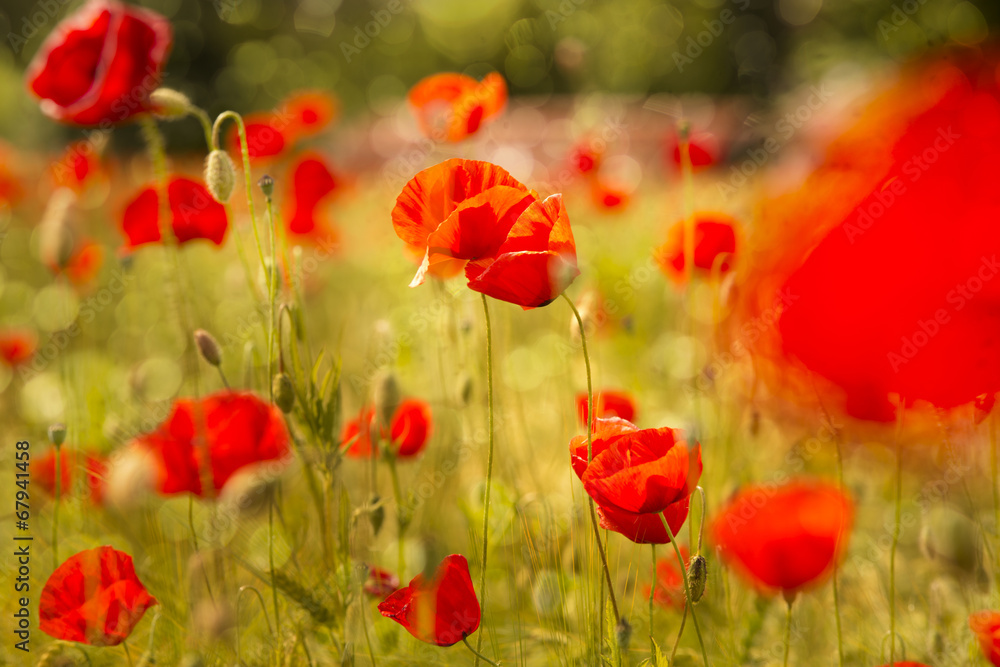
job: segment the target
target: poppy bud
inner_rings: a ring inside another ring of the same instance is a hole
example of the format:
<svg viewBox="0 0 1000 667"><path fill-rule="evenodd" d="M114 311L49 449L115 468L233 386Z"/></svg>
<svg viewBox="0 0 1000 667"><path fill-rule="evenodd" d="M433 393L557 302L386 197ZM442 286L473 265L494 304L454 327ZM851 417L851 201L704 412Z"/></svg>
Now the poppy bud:
<svg viewBox="0 0 1000 667"><path fill-rule="evenodd" d="M615 629L616 640L619 648L623 650L627 648L629 643L632 631L631 627L625 618L620 618L620 619Z"/></svg>
<svg viewBox="0 0 1000 667"><path fill-rule="evenodd" d="M380 501L380 497L377 494L372 496L368 508L368 514L375 535L377 536L384 522L385 514L384 507Z"/></svg>
<svg viewBox="0 0 1000 667"><path fill-rule="evenodd" d="M691 561L687 572L689 590L691 598L690 600L691 604L695 604L700 601L704 593L707 581L707 561L701 554L697 554Z"/></svg>
<svg viewBox="0 0 1000 667"><path fill-rule="evenodd" d="M69 188L59 188L50 197L41 221L39 225L39 253L41 262L51 268L63 268L67 266L73 254L75 247L75 241L73 237L71 219L75 202L75 195Z"/></svg>
<svg viewBox="0 0 1000 667"><path fill-rule="evenodd" d="M270 200L273 194L274 184L273 178L266 174L259 179L258 184L266 199Z"/></svg>
<svg viewBox="0 0 1000 667"><path fill-rule="evenodd" d="M377 425L384 428L388 428L400 402L400 391L394 374L390 371L383 371L375 381L373 396L373 400Z"/></svg>
<svg viewBox="0 0 1000 667"><path fill-rule="evenodd" d="M275 375L272 384L272 391L274 399L274 403L286 414L290 413L295 404L295 393L291 380L287 374L282 372Z"/></svg>
<svg viewBox="0 0 1000 667"><path fill-rule="evenodd" d="M152 112L155 117L162 120L176 120L184 117L190 113L192 106L189 97L181 92L171 88L159 87L151 93L149 98L152 105Z"/></svg>
<svg viewBox="0 0 1000 667"><path fill-rule="evenodd" d="M48 437L50 441L55 447L59 447L64 443L66 436L66 429L65 425L61 423L49 425L48 432Z"/></svg>
<svg viewBox="0 0 1000 667"><path fill-rule="evenodd" d="M234 163L226 152L217 149L210 152L206 158L204 170L204 179L208 189L214 199L221 204L228 201L232 193L236 180Z"/></svg>
<svg viewBox="0 0 1000 667"><path fill-rule="evenodd" d="M193 336L200 353L204 360L211 365L218 367L221 363L221 351L217 342L211 334L201 328L194 332Z"/></svg>
<svg viewBox="0 0 1000 667"><path fill-rule="evenodd" d="M472 394L473 385L471 375L464 373L459 377L457 397L462 406L467 406L470 402Z"/></svg>

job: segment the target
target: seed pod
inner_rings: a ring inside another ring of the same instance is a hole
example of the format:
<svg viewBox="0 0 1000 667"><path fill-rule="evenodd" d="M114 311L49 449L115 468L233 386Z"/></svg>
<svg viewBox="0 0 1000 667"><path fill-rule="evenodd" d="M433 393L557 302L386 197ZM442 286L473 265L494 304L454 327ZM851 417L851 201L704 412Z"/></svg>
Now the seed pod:
<svg viewBox="0 0 1000 667"><path fill-rule="evenodd" d="M193 337L201 355L208 364L218 367L221 363L221 351L217 342L210 333L202 329L199 329L194 332Z"/></svg>
<svg viewBox="0 0 1000 667"><path fill-rule="evenodd" d="M236 179L235 172L235 166L231 158L226 152L217 149L210 152L206 158L204 172L204 179L208 189L217 202L224 203L228 201L233 191Z"/></svg>
<svg viewBox="0 0 1000 667"><path fill-rule="evenodd" d="M265 174L258 180L258 185L265 197L269 200L272 198L274 186L274 181L272 177Z"/></svg>
<svg viewBox="0 0 1000 667"><path fill-rule="evenodd" d="M378 495L373 495L369 503L368 509L369 519L373 529L374 535L378 535L384 522L385 514L385 510Z"/></svg>
<svg viewBox="0 0 1000 667"><path fill-rule="evenodd" d="M464 372L458 379L457 388L457 398L462 406L466 406L470 403L473 389L473 384L471 376Z"/></svg>
<svg viewBox="0 0 1000 667"><path fill-rule="evenodd" d="M624 617L621 617L615 629L615 633L618 646L622 650L627 649L630 639L632 631L631 627Z"/></svg>
<svg viewBox="0 0 1000 667"><path fill-rule="evenodd" d="M295 402L295 394L293 385L291 380L287 374L282 372L275 375L273 379L272 387L272 391L275 403L283 413L287 414L291 412Z"/></svg>
<svg viewBox="0 0 1000 667"><path fill-rule="evenodd" d="M690 562L687 575L688 579L688 583L692 604L699 602L703 595L706 587L707 579L707 561L701 554L697 554Z"/></svg>
<svg viewBox="0 0 1000 667"><path fill-rule="evenodd" d="M395 375L390 371L383 371L376 379L373 394L373 398L377 427L388 428L400 402L400 394Z"/></svg>
<svg viewBox="0 0 1000 667"><path fill-rule="evenodd" d="M155 117L162 120L176 120L184 117L189 114L192 108L191 102L187 95L171 88L160 87L152 92L149 97L152 107L152 112Z"/></svg>
<svg viewBox="0 0 1000 667"><path fill-rule="evenodd" d="M66 436L66 429L65 425L61 423L57 423L49 426L48 431L48 436L50 441L54 446L59 447L64 443Z"/></svg>

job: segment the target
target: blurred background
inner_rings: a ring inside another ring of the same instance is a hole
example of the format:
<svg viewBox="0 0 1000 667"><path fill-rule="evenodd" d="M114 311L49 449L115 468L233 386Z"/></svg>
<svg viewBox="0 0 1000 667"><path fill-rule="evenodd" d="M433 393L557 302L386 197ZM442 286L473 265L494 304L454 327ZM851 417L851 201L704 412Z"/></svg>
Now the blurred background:
<svg viewBox="0 0 1000 667"><path fill-rule="evenodd" d="M494 69L506 76L512 95L540 104L570 93L607 92L639 97L660 93L697 93L746 96L765 106L780 93L850 63L879 66L944 43L980 45L1000 19L1000 3L988 0L635 0L625 3L608 0L142 0L136 3L150 7L172 19L176 37L163 84L183 90L213 115L229 107L242 112L272 108L291 91L309 86L332 90L341 100L346 118L393 115L409 87L421 78L437 71L460 71L477 77ZM83 3L76 0L2 0L0 8L0 82L0 136L18 145L58 145L75 132L45 120L23 88L23 69L57 20ZM196 124L174 124L170 145L197 149L200 137ZM134 142L137 137L118 132L115 141Z"/></svg>

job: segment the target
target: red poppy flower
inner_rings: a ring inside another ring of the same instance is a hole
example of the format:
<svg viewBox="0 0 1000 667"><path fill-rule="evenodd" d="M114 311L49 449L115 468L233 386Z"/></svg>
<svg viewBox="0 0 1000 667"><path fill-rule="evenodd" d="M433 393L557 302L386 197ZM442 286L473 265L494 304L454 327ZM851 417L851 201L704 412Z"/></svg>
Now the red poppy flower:
<svg viewBox="0 0 1000 667"><path fill-rule="evenodd" d="M636 411L633 399L628 393L621 391L606 389L594 393L594 420L616 417L629 422L634 422ZM588 405L588 393L579 393L577 397L577 407L580 424L586 424Z"/></svg>
<svg viewBox="0 0 1000 667"><path fill-rule="evenodd" d="M366 593L374 597L383 599L394 592L399 588L400 581L398 576L386 570L370 565L368 577L364 584L363 589Z"/></svg>
<svg viewBox="0 0 1000 667"><path fill-rule="evenodd" d="M208 449L210 472L215 494L222 489L230 477L241 468L264 461L282 459L288 455L289 436L281 411L250 393L224 391L201 399L177 399L167 420L155 431L137 438L132 444L151 453L158 468L158 490L165 495L188 492L202 497L201 467L205 464L203 450Z"/></svg>
<svg viewBox="0 0 1000 667"><path fill-rule="evenodd" d="M977 637L982 653L990 663L996 667L1000 667L1000 612L987 610L983 610L971 614L969 618L969 624L972 631Z"/></svg>
<svg viewBox="0 0 1000 667"><path fill-rule="evenodd" d="M476 209L459 215L469 216L479 213L485 217L499 205L485 201L488 192L497 188L497 194L508 193L510 199L517 199L510 189L523 193L523 197L507 207L517 206L515 211L504 210L500 212L510 224L501 233L495 230L493 243L498 247L513 222L509 215L519 214L534 198L534 194L503 169L491 163L454 158L423 170L414 176L404 187L392 212L392 220L397 236L405 242L414 256L424 262L411 284L421 284L427 274L442 278L456 275L466 266L466 259L454 259L444 255L430 256L430 237L460 210ZM497 220L490 221L487 217L485 228L501 227ZM457 219L450 226L452 236L456 235Z"/></svg>
<svg viewBox="0 0 1000 667"><path fill-rule="evenodd" d="M52 447L41 457L31 463L31 481L51 496L55 497L56 463L56 448ZM62 447L59 451L59 460L60 498L66 495L72 491L73 473L76 464L74 452Z"/></svg>
<svg viewBox="0 0 1000 667"><path fill-rule="evenodd" d="M77 553L66 560L51 574L42 591L39 606L39 629L56 639L80 642L97 646L113 646L119 644L129 636L148 608L158 604L135 574L132 557L109 546L103 546Z"/></svg>
<svg viewBox="0 0 1000 667"><path fill-rule="evenodd" d="M982 395L1000 390L1000 305L1000 264L991 250L1000 246L1000 227L996 226L995 175L1000 153L1000 88L995 76L998 59L965 54L950 62L922 63L904 74L898 85L879 98L829 150L827 159L798 190L766 204L761 216L773 225L771 237L756 235L753 270L740 285L748 299L746 317L751 320L774 307L776 295L785 300L778 324L758 345L758 355L774 361L774 369L760 368L776 387L811 387L805 372L800 383L790 370L803 367L839 393L826 403L862 420L891 421L896 417L895 396L902 396L907 404L922 400L944 410L963 405Z"/></svg>
<svg viewBox="0 0 1000 667"><path fill-rule="evenodd" d="M591 142L587 141L582 141L573 147L569 154L569 161L572 168L577 172L584 175L594 173L596 169L600 166L603 154L594 148Z"/></svg>
<svg viewBox="0 0 1000 667"><path fill-rule="evenodd" d="M404 399L399 404L391 419L389 433L383 433L383 439L390 439L398 457L407 458L415 456L421 452L430 437L432 418L429 404L419 399ZM341 442L345 443L357 437L346 453L352 457L365 457L371 455L371 443L370 434L374 417L374 409L370 407L363 410L360 417L349 421L344 425L341 435Z"/></svg>
<svg viewBox="0 0 1000 667"><path fill-rule="evenodd" d="M186 177L174 176L168 183L168 196L172 217L173 232L180 244L196 239L207 239L218 245L222 245L228 226L228 219L225 207L214 199L204 185ZM153 187L146 187L125 208L122 225L124 232L128 239L127 247L134 248L143 244L161 241L160 214L158 191Z"/></svg>
<svg viewBox="0 0 1000 667"><path fill-rule="evenodd" d="M605 212L619 212L624 210L628 207L631 197L631 191L605 182L598 178L592 181L590 191L592 200L595 206Z"/></svg>
<svg viewBox="0 0 1000 667"><path fill-rule="evenodd" d="M846 549L853 519L853 502L835 486L811 481L796 481L780 487L766 486L749 486L741 489L719 513L711 524L710 532L724 559L762 592L780 591L788 598L800 590L820 584L832 570L838 558Z"/></svg>
<svg viewBox="0 0 1000 667"><path fill-rule="evenodd" d="M461 555L448 555L437 568L432 580L426 582L422 573L413 578L408 586L394 592L378 606L382 615L396 621L417 639L440 646L451 646L478 630L481 618L481 609L473 587L466 558Z"/></svg>
<svg viewBox="0 0 1000 667"><path fill-rule="evenodd" d="M21 176L12 168L21 162L17 152L5 142L0 141L0 206L8 205L13 206L17 204L23 199L25 192Z"/></svg>
<svg viewBox="0 0 1000 667"><path fill-rule="evenodd" d="M320 217L321 208L338 189L338 182L322 156L316 153L306 153L292 167L286 200L288 228L291 233L297 235L308 235L329 236L332 232L327 222Z"/></svg>
<svg viewBox="0 0 1000 667"><path fill-rule="evenodd" d="M42 111L55 120L84 126L116 124L151 109L149 95L160 83L160 73L172 43L172 31L168 20L156 12L123 4L115 0L93 0L59 24L42 44L26 71L26 80L31 91L40 98Z"/></svg>
<svg viewBox="0 0 1000 667"><path fill-rule="evenodd" d="M273 113L266 112L249 114L244 119L247 141L248 155L251 160L263 160L281 155L290 144L290 139L287 135L288 124L280 119ZM236 162L240 164L242 149L237 126L233 124L228 131L226 144L238 158Z"/></svg>
<svg viewBox="0 0 1000 667"><path fill-rule="evenodd" d="M560 295L580 273L577 263L575 242L561 194L554 194L542 201L536 200L521 213L494 256L472 260L466 267L469 288L500 300L519 305L526 309L547 305Z"/></svg>
<svg viewBox="0 0 1000 667"><path fill-rule="evenodd" d="M656 588L653 594L654 602L666 608L683 609L685 605L684 579L687 574L681 571L675 558L664 558L658 560L655 565L656 571ZM685 563L689 562L689 553L686 546L680 546L679 550ZM652 585L645 585L644 596L648 598L652 589Z"/></svg>
<svg viewBox="0 0 1000 667"><path fill-rule="evenodd" d="M0 359L10 367L16 367L29 362L34 355L37 347L37 338L34 333L24 329L5 329L0 332Z"/></svg>
<svg viewBox="0 0 1000 667"><path fill-rule="evenodd" d="M505 81L499 73L489 73L481 82L458 73L443 73L430 76L417 83L409 92L408 99L422 131L429 137L436 140L460 141L478 131L483 122L498 114L506 106L507 90Z"/></svg>
<svg viewBox="0 0 1000 667"><path fill-rule="evenodd" d="M719 152L718 140L711 133L696 133L689 138L689 152L692 168L697 170L715 165L719 159ZM680 138L674 135L670 143L668 149L671 161L679 170L682 166Z"/></svg>
<svg viewBox="0 0 1000 667"><path fill-rule="evenodd" d="M72 143L65 149L60 157L51 164L49 169L55 187L66 187L77 193L83 192L86 188L102 172L97 151L91 141L78 141Z"/></svg>
<svg viewBox="0 0 1000 667"><path fill-rule="evenodd" d="M586 435L575 436L570 443L571 465L596 503L601 526L619 533L636 543L664 544L671 540L658 514L664 514L672 532L676 535L688 516L690 496L702 471L700 446L691 447L676 439L676 432L669 428L640 430L633 424L620 418L597 419L594 427L591 446L593 458L588 465ZM645 509L663 504L662 509ZM636 463L637 468L623 464Z"/></svg>
<svg viewBox="0 0 1000 667"><path fill-rule="evenodd" d="M893 663L893 667L931 667L926 664L912 661L904 661L902 662L897 662ZM882 667L890 667L889 665L885 665Z"/></svg>
<svg viewBox="0 0 1000 667"><path fill-rule="evenodd" d="M72 255L63 270L68 279L75 285L85 285L89 283L96 277L103 263L104 255L104 248L93 241L83 241Z"/></svg>
<svg viewBox="0 0 1000 667"><path fill-rule="evenodd" d="M95 505L102 506L104 499L104 482L108 467L106 458L102 456L94 454L90 454L85 457L84 466L91 499Z"/></svg>
<svg viewBox="0 0 1000 667"><path fill-rule="evenodd" d="M695 270L711 276L714 271L720 274L731 270L737 250L736 221L727 215L718 213L697 213L695 220L694 266ZM680 221L673 226L668 233L668 242L656 250L656 259L662 270L673 280L680 282L686 278L685 263L685 221Z"/></svg>
<svg viewBox="0 0 1000 667"><path fill-rule="evenodd" d="M320 132L337 116L338 106L336 99L328 93L317 90L304 90L294 93L283 102L279 115L288 118L287 134L294 137L315 135Z"/></svg>

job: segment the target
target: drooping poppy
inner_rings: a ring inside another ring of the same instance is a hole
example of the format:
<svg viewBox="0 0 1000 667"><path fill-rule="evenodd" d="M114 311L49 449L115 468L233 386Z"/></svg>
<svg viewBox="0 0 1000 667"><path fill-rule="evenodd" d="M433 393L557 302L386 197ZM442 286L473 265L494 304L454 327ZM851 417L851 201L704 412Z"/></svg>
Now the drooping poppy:
<svg viewBox="0 0 1000 667"><path fill-rule="evenodd" d="M997 209L993 192L1000 145L1000 89L995 74L998 58L970 52L906 68L897 84L880 96L829 149L824 163L795 190L765 203L760 215L774 232L756 236L753 266L741 280L745 322L765 315L777 295L787 295L792 302L781 310L777 326L766 329L756 347L761 373L775 388L786 387L795 393L815 375L822 390L830 392L826 405L860 419L885 422L896 418L897 395L908 405L920 400L942 409L954 408L1000 389L1000 340L994 334L1000 326L1000 266L992 250L1000 245L1000 229L992 223Z"/></svg>
<svg viewBox="0 0 1000 667"><path fill-rule="evenodd" d="M111 0L92 0L59 24L45 40L26 70L27 86L40 99L42 112L57 121L86 126L110 126L151 110L150 95L160 84L161 69L167 58L172 42L172 30L168 20L157 12Z"/></svg>
<svg viewBox="0 0 1000 667"><path fill-rule="evenodd" d="M983 654L990 663L996 667L1000 667L1000 611L983 610L971 614L969 618L969 627L976 636Z"/></svg>
<svg viewBox="0 0 1000 667"><path fill-rule="evenodd" d="M131 556L107 545L79 552L68 558L50 575L41 593L39 604L39 629L56 639L79 642L96 646L114 646L127 639L148 608L158 604L136 575Z"/></svg>
<svg viewBox="0 0 1000 667"><path fill-rule="evenodd" d="M173 232L178 242L183 243L197 239L206 239L217 245L222 245L228 226L228 218L224 206L215 200L202 183L185 177L173 176L168 183L168 199L171 212ZM127 245L131 248L161 240L160 211L158 190L152 186L140 191L125 208L122 221L123 231L128 240Z"/></svg>
<svg viewBox="0 0 1000 667"><path fill-rule="evenodd" d="M629 394L623 391L604 389L593 393L594 411L593 420L616 417L629 422L634 422L636 413L634 400ZM579 420L581 424L586 424L588 405L588 394L584 392L577 395L576 401Z"/></svg>
<svg viewBox="0 0 1000 667"><path fill-rule="evenodd" d="M398 589L400 582L398 576L387 570L370 565L368 576L363 586L365 593L377 598L384 599Z"/></svg>
<svg viewBox="0 0 1000 667"><path fill-rule="evenodd" d="M202 485L202 467L208 465L207 474L213 485L213 496L221 490L232 475L243 467L261 462L284 459L289 453L289 435L280 409L249 393L224 391L198 399L177 399L168 417L155 431L138 437L132 442L134 446L150 454L156 466L158 491L165 495L189 492L199 496L205 495ZM207 448L208 460L204 459Z"/></svg>
<svg viewBox="0 0 1000 667"><path fill-rule="evenodd" d="M571 466L597 505L597 513L602 527L619 533L636 543L664 544L671 540L661 521L660 514L664 515L672 533L677 534L688 516L691 493L697 484L702 468L699 444L689 448L673 429L640 429L628 421L618 418L597 418L591 438L592 459L588 464L586 435L575 436L570 443Z"/></svg>
<svg viewBox="0 0 1000 667"><path fill-rule="evenodd" d="M712 133L702 132L690 136L688 142L688 150L692 168L698 170L713 166L719 161L720 153L718 140ZM673 135L668 144L668 153L672 164L679 170L682 166L681 141L679 136Z"/></svg>
<svg viewBox="0 0 1000 667"><path fill-rule="evenodd" d="M432 425L432 418L430 406L427 402L420 399L409 398L401 401L392 416L388 433L383 433L381 437L391 443L397 457L409 458L421 453L429 438ZM355 439L353 444L348 448L346 455L353 457L366 457L371 455L371 430L374 419L374 408L366 407L359 417L346 422L341 432L341 442L345 443Z"/></svg>
<svg viewBox="0 0 1000 667"><path fill-rule="evenodd" d="M656 587L654 592L652 585L646 584L643 594L647 599L652 591L654 602L665 608L679 610L684 608L686 599L684 589L684 580L686 573L681 571L675 558L671 557L657 560L655 564L656 574ZM689 562L689 553L687 547L682 545L678 548L685 563Z"/></svg>
<svg viewBox="0 0 1000 667"><path fill-rule="evenodd" d="M399 623L412 635L422 641L442 646L451 646L478 630L481 618L481 609L473 587L466 557L454 554L446 556L428 582L422 573L413 578L409 585L392 593L378 607L382 615Z"/></svg>
<svg viewBox="0 0 1000 667"><path fill-rule="evenodd" d="M483 123L497 115L505 107L507 99L507 85L500 73L492 72L480 81L459 73L445 73L429 76L414 85L408 94L408 99L421 129L428 137L437 141L444 140L455 142L460 141L477 132Z"/></svg>
<svg viewBox="0 0 1000 667"><path fill-rule="evenodd" d="M286 200L286 216L288 228L291 233L298 236L313 235L328 237L334 233L328 222L321 217L321 208L338 189L338 181L323 157L317 153L310 153L301 155L291 168Z"/></svg>
<svg viewBox="0 0 1000 667"><path fill-rule="evenodd" d="M707 275L726 273L732 269L737 251L737 222L725 213L695 213L694 255L693 260L695 271ZM659 265L666 275L677 282L681 282L686 278L685 233L686 225L685 221L679 221L669 230L667 242L655 250L655 257Z"/></svg>
<svg viewBox="0 0 1000 667"><path fill-rule="evenodd" d="M840 555L846 551L854 515L854 503L835 486L820 482L799 480L778 487L753 485L742 488L720 511L709 527L713 542L719 547L722 558L763 593L782 592L788 599L801 590L820 585L832 571Z"/></svg>
<svg viewBox="0 0 1000 667"><path fill-rule="evenodd" d="M30 361L36 352L38 342L35 334L27 329L17 328L0 329L0 360L10 367L17 367Z"/></svg>
<svg viewBox="0 0 1000 667"><path fill-rule="evenodd" d="M56 467L57 449L53 447L36 460L32 461L30 470L32 483L43 490L50 496L54 497L56 490ZM74 452L66 448L59 448L58 453L60 487L58 492L61 498L71 493L76 461L76 456Z"/></svg>
<svg viewBox="0 0 1000 667"><path fill-rule="evenodd" d="M280 117L287 118L287 125L286 134L293 138L315 135L320 132L334 120L338 111L338 105L336 99L331 95L321 90L302 90L294 93L284 100L278 113Z"/></svg>

